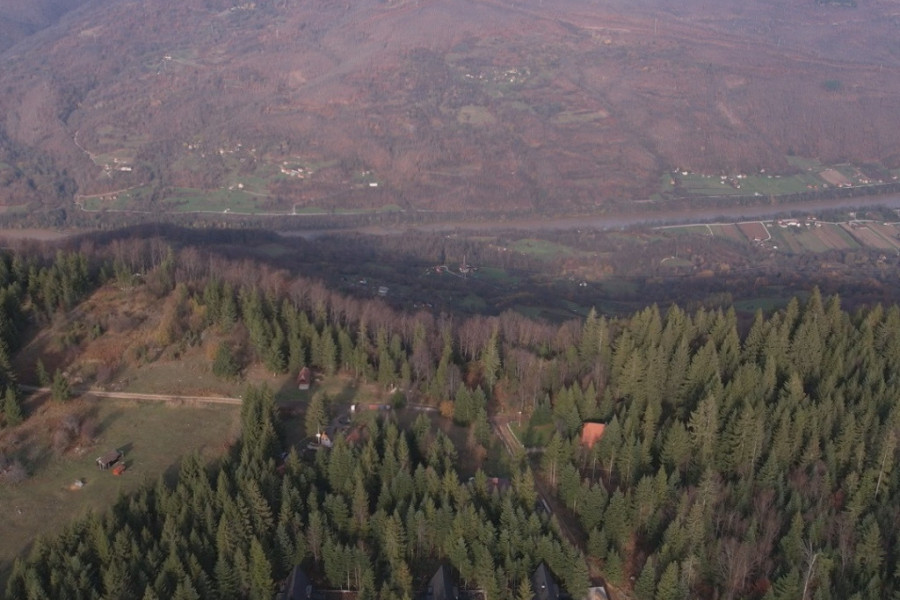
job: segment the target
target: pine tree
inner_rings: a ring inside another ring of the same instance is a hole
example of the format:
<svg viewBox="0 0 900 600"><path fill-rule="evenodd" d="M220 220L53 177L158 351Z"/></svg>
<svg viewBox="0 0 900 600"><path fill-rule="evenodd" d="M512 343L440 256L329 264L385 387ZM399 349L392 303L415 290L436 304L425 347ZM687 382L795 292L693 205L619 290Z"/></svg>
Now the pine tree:
<svg viewBox="0 0 900 600"><path fill-rule="evenodd" d="M276 321L272 327L272 336L266 349L265 360L266 367L274 374L284 373L287 366L287 359L285 349L285 336L283 330Z"/></svg>
<svg viewBox="0 0 900 600"><path fill-rule="evenodd" d="M173 600L200 600L200 596L189 578L186 575L178 584L176 588L175 593L173 596ZM116 597L114 594L109 597Z"/></svg>
<svg viewBox="0 0 900 600"><path fill-rule="evenodd" d="M708 395L690 415L689 428L693 445L702 466L711 465L715 454L719 428L718 404L716 398L712 395Z"/></svg>
<svg viewBox="0 0 900 600"><path fill-rule="evenodd" d="M327 375L332 375L336 372L338 363L337 349L332 332L331 327L326 327L323 331L319 339L319 365Z"/></svg>
<svg viewBox="0 0 900 600"><path fill-rule="evenodd" d="M680 577L678 563L673 561L665 568L657 584L654 600L683 600L686 595L680 584Z"/></svg>
<svg viewBox="0 0 900 600"><path fill-rule="evenodd" d="M71 396L71 389L67 378L57 369L54 374L51 386L51 397L58 402L66 402Z"/></svg>
<svg viewBox="0 0 900 600"><path fill-rule="evenodd" d="M523 577L520 581L517 589L516 600L533 600L534 594L530 581L527 577Z"/></svg>
<svg viewBox="0 0 900 600"><path fill-rule="evenodd" d="M321 433L328 422L327 407L327 403L328 397L324 394L314 394L308 405L305 418L306 432L308 437L315 438Z"/></svg>
<svg viewBox="0 0 900 600"><path fill-rule="evenodd" d="M232 380L238 377L240 373L240 366L232 351L231 344L226 341L222 341L219 345L216 351L212 367L213 374L220 378Z"/></svg>
<svg viewBox="0 0 900 600"><path fill-rule="evenodd" d="M253 539L251 543L250 549L249 572L250 576L248 596L249 600L271 600L273 594L274 586L272 579L272 569L262 545L257 539Z"/></svg>
<svg viewBox="0 0 900 600"><path fill-rule="evenodd" d="M39 386L44 387L50 387L52 381L44 365L43 361L39 358L36 362L35 367L35 375L37 379Z"/></svg>
<svg viewBox="0 0 900 600"><path fill-rule="evenodd" d="M3 405L3 413L6 426L13 427L19 425L24 419L22 411L14 388L10 386L5 391Z"/></svg>
<svg viewBox="0 0 900 600"><path fill-rule="evenodd" d="M502 364L500 355L499 340L499 331L495 328L482 351L480 359L485 381L489 392L492 390L497 381Z"/></svg>

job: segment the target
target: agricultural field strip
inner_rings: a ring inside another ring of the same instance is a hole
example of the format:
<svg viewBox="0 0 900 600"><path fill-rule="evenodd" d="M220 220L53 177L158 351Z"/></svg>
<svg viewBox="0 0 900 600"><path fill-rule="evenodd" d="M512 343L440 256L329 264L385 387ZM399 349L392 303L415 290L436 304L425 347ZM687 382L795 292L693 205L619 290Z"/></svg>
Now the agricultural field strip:
<svg viewBox="0 0 900 600"><path fill-rule="evenodd" d="M857 240L860 244L884 250L897 248L893 241L887 239L878 232L867 225L861 226L848 223L840 226Z"/></svg>
<svg viewBox="0 0 900 600"><path fill-rule="evenodd" d="M736 223L737 226L744 235L750 240L755 225L759 225L767 237L764 239L760 238L760 241L770 241L772 237L766 224L762 221L757 221L753 222L746 222Z"/></svg>
<svg viewBox="0 0 900 600"><path fill-rule="evenodd" d="M889 249L897 249L900 242L896 234L896 225L886 225L879 223L873 223L869 225L869 229L883 240L887 244ZM894 235L886 231L884 230L888 228L894 229Z"/></svg>
<svg viewBox="0 0 900 600"><path fill-rule="evenodd" d="M895 240L883 231L883 227L897 227L900 223L883 223L866 220L855 220L846 222L816 221L821 225L836 228L850 236L853 242L865 246L881 249L900 249L900 239ZM652 228L656 230L698 228L705 228L710 236L715 236L714 228L727 228L737 226L740 232L749 240L749 236L743 225L753 225L758 224L763 227L768 237L760 241L768 242L774 239L770 230L774 225L774 221L770 220L766 221L759 220L736 222L694 223L659 226ZM845 248L844 244L835 244L828 231L824 229L813 233L818 236L829 238L821 241L827 248ZM779 235L783 243L787 243L793 251L800 251L800 247L807 248L807 244L799 240L789 240ZM850 223L861 225L862 229L851 229ZM733 237L726 234L722 237Z"/></svg>

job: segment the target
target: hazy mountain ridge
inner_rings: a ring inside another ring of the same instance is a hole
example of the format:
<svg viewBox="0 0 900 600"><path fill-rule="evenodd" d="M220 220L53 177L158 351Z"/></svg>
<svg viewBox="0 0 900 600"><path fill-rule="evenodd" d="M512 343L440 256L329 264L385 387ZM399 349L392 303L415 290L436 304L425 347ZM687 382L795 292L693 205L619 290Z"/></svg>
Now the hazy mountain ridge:
<svg viewBox="0 0 900 600"><path fill-rule="evenodd" d="M56 168L74 178L82 195L150 185L160 199L172 188L220 189L254 178L259 202L276 209L370 207L392 204L414 208L568 211L600 206L612 198L646 198L658 189L661 172L677 167L713 172L765 168L785 171L789 152L830 161L900 163L900 144L893 135L900 93L900 62L892 35L897 17L887 2L851 9L803 3L639 3L441 1L327 3L275 1L241 3L194 0L165 2L93 2L66 19L66 27L53 27L6 50L0 81L3 132L18 146L52 156ZM286 163L305 165L305 177L282 175ZM347 183L370 180L381 187L361 192Z"/></svg>
<svg viewBox="0 0 900 600"><path fill-rule="evenodd" d="M4 50L33 34L56 23L62 16L87 2L89 0L3 0L0 4L0 51Z"/></svg>

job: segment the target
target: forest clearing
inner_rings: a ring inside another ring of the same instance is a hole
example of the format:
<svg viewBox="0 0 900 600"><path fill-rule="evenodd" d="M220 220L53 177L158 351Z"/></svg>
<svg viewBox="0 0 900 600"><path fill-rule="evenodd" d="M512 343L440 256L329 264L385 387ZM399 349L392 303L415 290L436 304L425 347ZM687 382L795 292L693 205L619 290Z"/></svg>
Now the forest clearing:
<svg viewBox="0 0 900 600"><path fill-rule="evenodd" d="M7 565L2 574L4 582L13 559L22 554L34 538L62 530L71 520L84 516L87 512L104 513L123 495L132 493L164 476L170 477L182 458L196 451L205 461L218 460L239 435L237 409L225 406L174 406L164 403L140 403L132 401L80 398L63 405L54 403L44 395L27 399L24 404L26 411L35 413L27 420L27 427L0 432L0 456L21 456L31 472L29 477L16 485L0 485L0 504L7 508L5 517L0 525L0 564ZM97 469L95 457L110 448L127 448L125 459L128 469L120 478ZM83 481L83 487L71 488L75 481Z"/></svg>

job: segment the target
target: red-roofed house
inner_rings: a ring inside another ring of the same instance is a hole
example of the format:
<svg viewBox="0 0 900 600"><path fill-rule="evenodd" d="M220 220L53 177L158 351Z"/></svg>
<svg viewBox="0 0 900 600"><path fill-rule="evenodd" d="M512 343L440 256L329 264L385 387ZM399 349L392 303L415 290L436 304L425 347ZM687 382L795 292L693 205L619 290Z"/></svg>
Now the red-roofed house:
<svg viewBox="0 0 900 600"><path fill-rule="evenodd" d="M581 434L581 444L591 449L595 443L601 439L604 433L606 425L602 423L585 422L583 426Z"/></svg>

